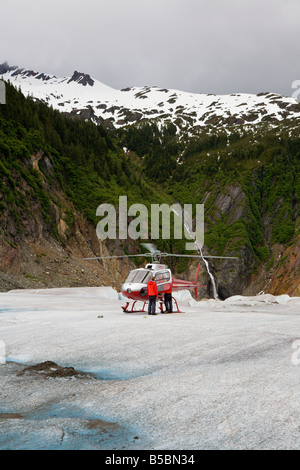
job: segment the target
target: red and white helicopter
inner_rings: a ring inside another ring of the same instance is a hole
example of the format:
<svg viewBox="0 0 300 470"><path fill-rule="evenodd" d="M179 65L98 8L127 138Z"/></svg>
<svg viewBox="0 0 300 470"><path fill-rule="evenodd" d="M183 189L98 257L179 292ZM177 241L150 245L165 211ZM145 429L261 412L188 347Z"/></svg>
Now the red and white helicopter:
<svg viewBox="0 0 300 470"><path fill-rule="evenodd" d="M210 258L238 259L233 257L210 256L170 254L161 252L152 244L146 243L142 245L148 250L148 253L129 255L120 255L91 258L85 258L85 260L139 257L143 256L152 258L152 262L147 264L144 268L138 268L131 271L122 286L122 295L129 299L122 308L124 312L128 313L141 312L145 312L146 303L148 302L147 287L148 282L154 277L158 288L158 298L160 311L164 314L164 296L165 292L172 288L172 292L176 292L188 289L194 289L196 299L198 297L198 287L207 287L202 285L197 284L200 267L199 263L196 274L195 281L190 281L175 279L167 265L160 263L161 257L188 257L204 259ZM184 313L179 310L177 299L172 297L177 309L172 311L175 313ZM136 302L143 302L142 308L137 310L135 308Z"/></svg>

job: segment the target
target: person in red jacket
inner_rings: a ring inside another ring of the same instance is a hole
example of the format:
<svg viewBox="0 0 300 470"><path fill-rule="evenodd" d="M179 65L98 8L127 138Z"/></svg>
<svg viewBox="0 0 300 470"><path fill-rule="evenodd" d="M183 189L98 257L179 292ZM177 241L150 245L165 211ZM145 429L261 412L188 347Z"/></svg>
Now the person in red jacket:
<svg viewBox="0 0 300 470"><path fill-rule="evenodd" d="M155 276L153 276L151 281L148 282L147 287L147 292L149 301L148 304L148 315L156 315L156 301L158 296L158 292L157 285L155 281Z"/></svg>

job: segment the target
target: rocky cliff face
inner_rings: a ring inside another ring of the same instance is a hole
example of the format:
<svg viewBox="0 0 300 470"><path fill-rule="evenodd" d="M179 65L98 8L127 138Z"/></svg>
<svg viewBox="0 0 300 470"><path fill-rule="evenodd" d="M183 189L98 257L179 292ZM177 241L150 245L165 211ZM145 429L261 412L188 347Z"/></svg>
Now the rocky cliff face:
<svg viewBox="0 0 300 470"><path fill-rule="evenodd" d="M219 135L216 130L189 135L197 127L192 121L185 133L177 135L175 126L168 125L160 130L157 125L130 126L127 130L110 131L88 122L95 113L95 107L78 105L72 111L78 119L71 119L43 104L26 98L11 85L7 84L7 104L0 111L0 290L18 287L42 287L111 285L119 289L130 268L134 267L129 259L110 261L86 261L82 258L140 252L139 247L132 242L99 242L95 229L95 210L100 201L116 202L119 194L126 194L132 202L158 203L195 202L205 204L205 240L204 253L209 255L238 256L238 260L209 260L210 269L215 278L219 297L223 299L234 294L255 294L261 291L299 295L299 121L287 121L273 128L263 125L251 130L243 129L227 134L222 126ZM102 92L107 91L104 86L89 81L89 77L76 72L67 86L74 100L74 86L89 92L97 88ZM135 100L147 101L152 94L167 97L168 104L173 106L176 97L168 95L170 90L128 90L119 91L124 96L129 92L135 93ZM182 276L186 279L195 279L196 262L188 266L182 261L171 261L171 267L176 277ZM31 71L24 73L12 68L11 76L24 76L24 84L33 77L40 82L58 84L55 77L37 76ZM211 280L202 262L199 282L205 286L199 294L203 297L212 296ZM98 100L96 109L118 111L116 103L102 103ZM168 250L181 253L180 244L167 242ZM238 101L243 97L232 96L239 109ZM110 117L105 113L98 120ZM213 105L223 109L220 102ZM65 102L61 108L66 112ZM190 97L193 105L195 97Z"/></svg>
<svg viewBox="0 0 300 470"><path fill-rule="evenodd" d="M110 285L120 291L121 284L128 274L128 270L134 268L129 259L121 262L117 260L85 261L84 257L107 256L111 254L105 243L98 240L94 227L89 223L76 214L72 229L67 236L61 234L60 241L47 234L42 220L37 219L29 221L27 225L30 229L30 233L26 236L13 235L14 229L11 223L4 221L0 234L0 256L1 260L0 281L0 290L4 291L17 288L42 288ZM65 226L60 218L57 227L62 232ZM115 246L114 252L121 252L120 247Z"/></svg>
<svg viewBox="0 0 300 470"><path fill-rule="evenodd" d="M295 242L281 253L278 254L276 262L270 270L268 278L264 288L265 291L275 295L286 294L293 296L300 296L300 237L299 235Z"/></svg>
<svg viewBox="0 0 300 470"><path fill-rule="evenodd" d="M108 256L112 249L115 254L124 254L123 248L117 243L100 241L97 237L95 227L76 211L72 204L65 198L59 186L50 189L44 175L40 172L45 189L51 194L50 212L51 226L43 219L41 206L39 200L31 200L29 204L31 208L30 212L25 211L13 204L0 217L0 291L18 288L33 288L111 285L118 290L133 265L130 260L123 260L121 264L118 260L97 260L87 261L83 259L87 257ZM39 161L43 161L44 167L51 164L42 151L31 157L31 166L39 171ZM24 179L20 189L27 198L28 185ZM67 217L72 214L71 222Z"/></svg>
<svg viewBox="0 0 300 470"><path fill-rule="evenodd" d="M78 213L70 202L66 200L59 186L49 187L44 174L39 171L39 164L51 171L51 164L44 152L39 152L31 157L31 164L41 175L45 189L51 194L51 228L42 215L42 209L38 200L30 201L31 212L12 207L12 212L6 211L1 215L0 242L0 291L18 288L37 288L110 285L119 290L129 271L135 267L129 259L115 260L95 260L89 261L82 259L87 257L108 256L112 254L125 254L123 245L116 241L101 242L96 235L95 226ZM209 260L209 268L215 280L219 298L224 299L233 295L254 295L262 291L278 295L283 293L295 296L300 295L300 241L299 236L294 243L288 247L278 244L271 247L271 253L267 260L256 270L256 258L250 247L242 244L234 249L239 260ZM233 224L241 219L247 219L247 197L240 185L230 185L221 191L213 194L208 191L205 195L204 202L211 198L211 208L207 217L212 221L217 221L222 217L226 219L226 224ZM199 298L213 297L212 284L204 263L202 261L198 282L206 287L199 289ZM195 260L180 276L174 268L174 275L190 280L195 278L197 263ZM271 237L270 226L263 217L267 239ZM131 252L137 251L134 242L127 242L127 249ZM26 181L22 180L22 190L26 196L27 185ZM71 222L67 216L72 213ZM204 245L204 253L209 251ZM227 255L231 254L229 245Z"/></svg>
<svg viewBox="0 0 300 470"><path fill-rule="evenodd" d="M258 260L257 256L249 244L235 245L234 254L239 258L235 260L220 260L214 259L208 260L210 270L214 277L218 296L222 300L233 295L256 295L261 292L270 293L274 295L287 294L291 296L300 296L300 236L298 235L289 245L277 243L271 245L272 229L272 216L262 213L260 222L265 238L265 247L270 251L265 260ZM226 220L226 224L232 226L242 220L251 225L248 212L247 196L240 185L229 185L220 192L213 194L208 191L205 196L204 202L212 196L209 217L213 224L222 217ZM199 283L206 286L198 290L200 297L213 297L212 282L205 266L202 262L199 278ZM186 273L188 278L193 279L197 268L197 262L193 262ZM230 251L234 243L234 235L226 250L228 256L232 255ZM204 243L204 253L209 251Z"/></svg>

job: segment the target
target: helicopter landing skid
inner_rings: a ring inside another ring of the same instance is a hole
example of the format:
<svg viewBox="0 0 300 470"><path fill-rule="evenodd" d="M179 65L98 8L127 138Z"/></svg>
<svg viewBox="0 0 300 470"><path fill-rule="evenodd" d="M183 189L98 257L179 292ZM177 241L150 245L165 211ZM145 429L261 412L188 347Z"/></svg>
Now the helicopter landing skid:
<svg viewBox="0 0 300 470"><path fill-rule="evenodd" d="M137 300L132 303L129 301L127 301L125 306L122 306L123 311L127 313L148 313L145 309L145 307L148 302L147 301L141 302L144 303L143 304L142 309L135 309L135 304L140 301ZM177 301L173 296L172 299L176 305L176 309L173 308L172 312L168 312L167 310L164 310L164 303L161 299L159 302L159 306L160 312L164 314L173 313L184 313L179 308Z"/></svg>
<svg viewBox="0 0 300 470"><path fill-rule="evenodd" d="M172 312L168 312L167 310L164 310L164 302L162 301L160 301L160 306L159 306L161 313L167 314L169 313L184 313L179 308L177 301L173 296L172 299L176 306L176 309L174 309L173 307Z"/></svg>
<svg viewBox="0 0 300 470"><path fill-rule="evenodd" d="M127 313L143 312L147 312L145 310L146 300L144 303L143 301L143 306L141 310L135 310L134 307L136 303L137 302L141 302L136 300L136 301L133 302L130 310L130 303L132 302L127 301L125 306L122 306L123 311Z"/></svg>

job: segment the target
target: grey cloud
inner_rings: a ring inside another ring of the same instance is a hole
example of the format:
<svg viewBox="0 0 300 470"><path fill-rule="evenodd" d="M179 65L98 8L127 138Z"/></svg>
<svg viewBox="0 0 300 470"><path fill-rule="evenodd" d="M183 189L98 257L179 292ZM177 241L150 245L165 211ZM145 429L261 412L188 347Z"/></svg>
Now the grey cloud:
<svg viewBox="0 0 300 470"><path fill-rule="evenodd" d="M130 86L155 85L200 93L222 93L271 91L287 95L292 95L291 83L300 78L298 62L300 47L298 28L300 5L298 0L187 0L154 0L150 1L124 0L84 0L54 0L47 2L36 0L11 0L1 6L0 60L60 76L69 76L76 69L90 74L101 81L115 88Z"/></svg>

